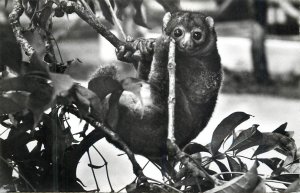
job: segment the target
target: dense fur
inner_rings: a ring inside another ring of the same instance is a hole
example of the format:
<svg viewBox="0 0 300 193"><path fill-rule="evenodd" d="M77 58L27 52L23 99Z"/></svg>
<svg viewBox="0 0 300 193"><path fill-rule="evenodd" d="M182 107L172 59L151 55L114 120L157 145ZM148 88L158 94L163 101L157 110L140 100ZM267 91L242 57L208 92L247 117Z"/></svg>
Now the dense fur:
<svg viewBox="0 0 300 193"><path fill-rule="evenodd" d="M115 130L120 136L130 147L133 152L139 154L150 157L158 157L165 153L165 145L167 134L168 110L167 112L168 84L168 73L167 69L169 36L173 37L177 43L176 58L176 95L175 118L175 135L177 144L181 147L185 145L197 136L204 128L212 115L216 102L221 82L222 76L220 60L216 45L216 36L213 25L213 20L199 13L181 11L172 14L171 19L165 29L165 34L156 40L153 59L150 72L148 79L149 84L145 84L142 89L142 99L144 103L144 114L142 117L142 107L134 95L126 92L120 97L119 116L119 120ZM183 37L174 37L174 31L178 26L184 31L184 35L188 34L194 30L199 31L201 39L197 41ZM142 71L149 71L149 69L139 69ZM150 65L141 65L148 68Z"/></svg>

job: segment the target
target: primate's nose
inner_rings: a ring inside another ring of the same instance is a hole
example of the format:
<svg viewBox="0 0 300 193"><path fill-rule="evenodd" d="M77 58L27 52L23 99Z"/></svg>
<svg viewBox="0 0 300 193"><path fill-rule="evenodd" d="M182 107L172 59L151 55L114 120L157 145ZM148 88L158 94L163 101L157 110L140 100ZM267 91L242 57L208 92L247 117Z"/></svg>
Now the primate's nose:
<svg viewBox="0 0 300 193"><path fill-rule="evenodd" d="M184 48L184 49L192 47L191 46L191 41L190 43L191 34L190 33L186 33L184 37L183 38L180 43L180 47Z"/></svg>

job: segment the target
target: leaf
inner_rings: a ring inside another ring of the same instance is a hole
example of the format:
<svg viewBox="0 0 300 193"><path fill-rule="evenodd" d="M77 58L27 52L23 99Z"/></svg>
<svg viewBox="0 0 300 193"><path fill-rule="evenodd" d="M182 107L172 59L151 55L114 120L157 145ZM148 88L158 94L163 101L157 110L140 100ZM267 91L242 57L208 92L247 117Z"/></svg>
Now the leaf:
<svg viewBox="0 0 300 193"><path fill-rule="evenodd" d="M232 144L227 151L232 151L237 150L236 154L250 147L260 144L262 139L262 134L257 129L258 125L254 125L248 129L241 132L236 139Z"/></svg>
<svg viewBox="0 0 300 193"><path fill-rule="evenodd" d="M287 136L285 137L289 137L292 138L294 134L294 132L292 131L286 131L287 123L287 122L283 124L273 131L272 133L277 133Z"/></svg>
<svg viewBox="0 0 300 193"><path fill-rule="evenodd" d="M226 159L227 158L230 169L232 172L242 172L242 170L240 164L234 159L230 156L226 155ZM234 177L236 177L239 175L233 174Z"/></svg>
<svg viewBox="0 0 300 193"><path fill-rule="evenodd" d="M288 187L284 192L285 193L300 192L300 179L298 179L295 181L290 185Z"/></svg>
<svg viewBox="0 0 300 193"><path fill-rule="evenodd" d="M260 176L259 178L258 183L256 187L252 193L266 193L266 189L265 182Z"/></svg>
<svg viewBox="0 0 300 193"><path fill-rule="evenodd" d="M245 174L239 177L235 178L228 182L220 186L218 186L212 189L205 192L206 193L251 193L255 190L259 181L259 178L257 172L257 164L255 163L253 167Z"/></svg>
<svg viewBox="0 0 300 193"><path fill-rule="evenodd" d="M94 169L99 169L105 166L106 165L99 166L91 164L88 164L88 166Z"/></svg>
<svg viewBox="0 0 300 193"><path fill-rule="evenodd" d="M21 101L20 106L21 105L25 104L27 108L33 112L34 118L34 125L36 125L40 119L41 116L44 110L46 110L50 105L53 99L53 87L49 85L49 80L38 76L29 75L26 75L18 77L2 80L0 80L0 91L25 91L29 93L29 97L28 100L24 100L27 102ZM15 100L15 102L17 102L21 100Z"/></svg>
<svg viewBox="0 0 300 193"><path fill-rule="evenodd" d="M229 171L225 165L221 162L217 160L213 160L218 166L220 168L221 172L229 172ZM228 181L232 179L232 178L231 174L224 174L222 175L224 179L224 180Z"/></svg>
<svg viewBox="0 0 300 193"><path fill-rule="evenodd" d="M94 118L98 120L103 121L104 117L102 110L103 110L102 105L99 98L95 93L88 89L79 85L75 85L73 86L74 92L75 103L81 113L81 114L85 115L91 113Z"/></svg>
<svg viewBox="0 0 300 193"><path fill-rule="evenodd" d="M52 73L50 73L50 75L54 88L54 96L62 94L62 92L67 91L73 86L74 82L72 78L68 75L64 74Z"/></svg>
<svg viewBox="0 0 300 193"><path fill-rule="evenodd" d="M4 95L0 95L0 114L6 114L19 112L25 109L26 109L26 105L29 97L28 93L27 95L20 92L16 92L12 93L9 93Z"/></svg>
<svg viewBox="0 0 300 193"><path fill-rule="evenodd" d="M213 155L218 152L219 149L222 143L227 136L239 125L250 118L250 115L247 114L243 112L237 112L233 113L224 119L222 121L217 127L214 131L213 133L211 145L211 151L212 155Z"/></svg>
<svg viewBox="0 0 300 193"><path fill-rule="evenodd" d="M30 66L27 66L26 71L27 73L32 72L36 72L36 71L44 74L45 78L49 78L49 71L48 66L45 61L42 60L39 55L35 52L34 53L31 57L30 60Z"/></svg>
<svg viewBox="0 0 300 193"><path fill-rule="evenodd" d="M115 0L116 7L117 9L116 11L118 19L123 20L124 12L125 8L130 4L131 0L123 1L125 0Z"/></svg>
<svg viewBox="0 0 300 193"><path fill-rule="evenodd" d="M116 80L109 76L99 76L90 80L88 84L88 88L92 91L102 100L109 94L117 90L123 90L121 84Z"/></svg>
<svg viewBox="0 0 300 193"><path fill-rule="evenodd" d="M135 14L133 19L136 24L138 25L149 29L148 25L146 23L146 19L143 14L142 11L142 6L141 8L143 1L144 0L132 0L133 5L135 9Z"/></svg>
<svg viewBox="0 0 300 193"><path fill-rule="evenodd" d="M291 182L291 183L298 179L299 179L299 174L293 174L289 173L287 174L282 174L278 176L272 176L271 179L278 180L280 181Z"/></svg>
<svg viewBox="0 0 300 193"><path fill-rule="evenodd" d="M194 142L190 143L184 147L183 151L188 154L191 155L195 153L204 152L210 153L209 152L209 150L204 146L200 144L196 143L192 143Z"/></svg>
<svg viewBox="0 0 300 193"><path fill-rule="evenodd" d="M294 163L288 166L287 169L289 172L290 173L296 173L300 174L300 163L298 162L299 163Z"/></svg>
<svg viewBox="0 0 300 193"><path fill-rule="evenodd" d="M127 193L131 193L136 191L137 185L135 182L132 183L126 186L126 191Z"/></svg>
<svg viewBox="0 0 300 193"><path fill-rule="evenodd" d="M7 184L12 183L12 168L8 166L7 162L4 157L4 155L6 152L7 151L4 144L5 144L5 142L4 140L0 138L0 156L4 159L0 159L0 187Z"/></svg>
<svg viewBox="0 0 300 193"><path fill-rule="evenodd" d="M162 5L166 12L173 12L177 11L181 9L180 4L180 0L156 0L158 3Z"/></svg>
<svg viewBox="0 0 300 193"><path fill-rule="evenodd" d="M108 6L105 1L106 0L98 0L102 13L105 19L108 21L112 24L114 24L112 15L111 14L110 10ZM110 2L112 6L113 8L114 6L114 1L112 0L110 0Z"/></svg>
<svg viewBox="0 0 300 193"><path fill-rule="evenodd" d="M241 167L242 172L247 172L248 170L248 168L246 164L242 162L242 161L238 156L237 159Z"/></svg>
<svg viewBox="0 0 300 193"><path fill-rule="evenodd" d="M262 143L257 149L254 153L252 157L253 157L262 153L269 151L278 147L284 151L282 152L286 155L291 155L294 157L295 153L296 155L297 148L295 143L293 139L282 134L278 133L272 133L262 133L262 138L263 136Z"/></svg>
<svg viewBox="0 0 300 193"><path fill-rule="evenodd" d="M280 162L284 161L278 158L273 158L269 159L259 158L260 159L256 159L256 160L261 162L267 165L270 169L275 170L278 168Z"/></svg>

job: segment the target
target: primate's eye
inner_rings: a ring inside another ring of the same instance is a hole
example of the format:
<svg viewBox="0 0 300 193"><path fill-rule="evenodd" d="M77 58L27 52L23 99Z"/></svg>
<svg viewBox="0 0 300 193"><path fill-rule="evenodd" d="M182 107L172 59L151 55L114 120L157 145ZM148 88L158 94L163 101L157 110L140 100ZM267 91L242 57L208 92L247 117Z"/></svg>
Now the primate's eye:
<svg viewBox="0 0 300 193"><path fill-rule="evenodd" d="M193 35L193 39L198 40L200 40L202 37L202 33L200 32L194 32Z"/></svg>
<svg viewBox="0 0 300 193"><path fill-rule="evenodd" d="M180 29L178 28L174 30L174 35L176 38L181 36L183 33L184 32Z"/></svg>

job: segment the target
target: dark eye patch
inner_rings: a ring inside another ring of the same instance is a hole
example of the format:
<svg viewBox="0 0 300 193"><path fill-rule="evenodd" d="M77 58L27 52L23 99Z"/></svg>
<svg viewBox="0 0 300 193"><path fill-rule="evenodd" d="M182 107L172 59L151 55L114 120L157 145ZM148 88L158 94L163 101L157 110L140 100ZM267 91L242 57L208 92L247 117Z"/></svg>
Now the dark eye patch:
<svg viewBox="0 0 300 193"><path fill-rule="evenodd" d="M202 37L202 32L196 31L197 32L193 32L192 36L194 40L200 40Z"/></svg>
<svg viewBox="0 0 300 193"><path fill-rule="evenodd" d="M177 37L175 38L182 36L183 32L181 29L177 28L176 30L175 28L173 35L174 33L174 37Z"/></svg>

